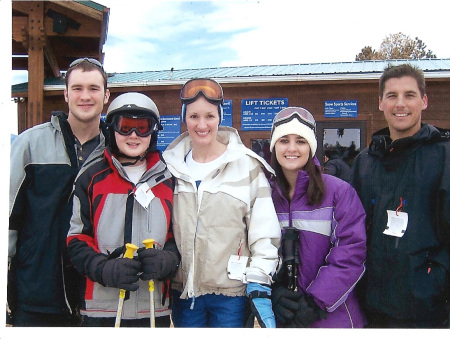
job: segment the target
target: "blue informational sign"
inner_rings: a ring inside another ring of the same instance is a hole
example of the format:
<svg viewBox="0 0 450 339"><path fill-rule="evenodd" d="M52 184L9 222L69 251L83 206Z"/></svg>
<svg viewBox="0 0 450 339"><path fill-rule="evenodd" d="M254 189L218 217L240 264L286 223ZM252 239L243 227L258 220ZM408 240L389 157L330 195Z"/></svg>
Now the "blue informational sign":
<svg viewBox="0 0 450 339"><path fill-rule="evenodd" d="M288 107L288 98L268 98L264 99L243 99L241 103L241 131L264 130L271 130L272 120L277 113L284 108Z"/></svg>
<svg viewBox="0 0 450 339"><path fill-rule="evenodd" d="M232 124L232 113L233 109L232 104L232 100L230 99L226 100L224 100L223 107L223 114L224 112L223 120L220 125L223 126L233 127Z"/></svg>
<svg viewBox="0 0 450 339"><path fill-rule="evenodd" d="M324 108L324 116L330 118L342 118L357 117L358 113L358 100L351 100L349 101L325 101Z"/></svg>
<svg viewBox="0 0 450 339"><path fill-rule="evenodd" d="M181 129L181 119L180 115L176 115L172 116L161 116L161 123L164 129L158 133L157 150L164 151L170 143L180 135Z"/></svg>

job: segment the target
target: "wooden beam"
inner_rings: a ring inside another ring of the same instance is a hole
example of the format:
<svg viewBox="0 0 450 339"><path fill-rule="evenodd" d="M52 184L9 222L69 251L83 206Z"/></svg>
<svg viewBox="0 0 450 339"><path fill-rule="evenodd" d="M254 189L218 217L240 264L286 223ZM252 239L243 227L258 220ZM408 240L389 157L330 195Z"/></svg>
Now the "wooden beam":
<svg viewBox="0 0 450 339"><path fill-rule="evenodd" d="M17 104L18 122L18 132L19 134L28 128L27 125L26 117L27 115L27 105L26 100L23 96L20 98L24 98L23 102L21 101L20 100Z"/></svg>
<svg viewBox="0 0 450 339"><path fill-rule="evenodd" d="M45 37L44 54L49 64L52 71L54 77L59 77L61 74L59 65L55 54L53 49L48 40L48 37Z"/></svg>
<svg viewBox="0 0 450 339"><path fill-rule="evenodd" d="M84 15L94 19L102 21L103 19L103 12L82 4L78 3L74 1L60 0L54 1L45 1L45 10L50 9L60 12L67 15L70 11L72 15L82 16ZM34 1L12 0L12 10L28 15L30 6L32 6Z"/></svg>
<svg viewBox="0 0 450 339"><path fill-rule="evenodd" d="M69 1L51 0L45 2L48 2L47 8L53 8L54 10L62 12L61 7L69 9L69 10L77 12L79 16L83 15L87 16L91 18L99 21L103 21L103 12L90 7L80 3L73 1Z"/></svg>
<svg viewBox="0 0 450 339"><path fill-rule="evenodd" d="M45 34L48 36L54 36L77 37L85 37L100 38L101 34L101 24L96 22L90 21L85 18L81 18L77 20L81 25L79 29L77 30L69 27L67 31L63 34L53 32L53 19L45 16L44 20ZM22 30L28 31L28 18L21 16L19 17L12 17L12 39L19 42L23 41L23 37Z"/></svg>
<svg viewBox="0 0 450 339"><path fill-rule="evenodd" d="M43 100L44 70L44 55L45 35L43 19L44 17L44 1L34 1L30 6L28 20L29 33L28 64L28 101L27 128L34 126L43 122L42 120Z"/></svg>
<svg viewBox="0 0 450 339"><path fill-rule="evenodd" d="M54 36L77 37L90 37L99 38L101 34L101 23L91 20L85 17L79 17L75 20L81 25L77 30L68 26L66 33L55 33L53 30L53 19L48 17L44 18L45 26L45 31L48 36Z"/></svg>
<svg viewBox="0 0 450 339"><path fill-rule="evenodd" d="M12 39L17 42L22 42L27 39L27 34L24 35L24 32L27 32L28 28L28 17L22 16L18 17L13 17L12 20Z"/></svg>
<svg viewBox="0 0 450 339"><path fill-rule="evenodd" d="M12 1L12 9L13 11L17 11L28 15L29 13L30 6L32 5L31 1Z"/></svg>

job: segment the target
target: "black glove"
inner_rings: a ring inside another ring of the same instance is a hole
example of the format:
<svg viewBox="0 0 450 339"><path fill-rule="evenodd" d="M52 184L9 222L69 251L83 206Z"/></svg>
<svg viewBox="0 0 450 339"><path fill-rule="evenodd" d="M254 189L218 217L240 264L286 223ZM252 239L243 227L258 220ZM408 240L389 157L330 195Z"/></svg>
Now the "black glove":
<svg viewBox="0 0 450 339"><path fill-rule="evenodd" d="M272 288L272 298L273 310L277 321L278 321L282 324L286 324L293 320L296 313L299 309L299 301L303 296L298 292L290 290L285 287L281 285L273 285Z"/></svg>
<svg viewBox="0 0 450 339"><path fill-rule="evenodd" d="M319 307L315 302L312 297L308 296L303 296L298 300L299 310L295 314L293 322L297 327L301 328L305 328L310 327L311 324L321 319L326 319L326 312Z"/></svg>
<svg viewBox="0 0 450 339"><path fill-rule="evenodd" d="M139 279L138 275L141 268L141 264L138 260L126 258L116 258L107 260L104 265L102 271L102 285L110 287L114 287L127 290L128 291L136 291L139 287L137 283Z"/></svg>
<svg viewBox="0 0 450 339"><path fill-rule="evenodd" d="M175 253L169 250L160 250L152 248L144 249L146 248L141 248L137 251L139 260L142 264L142 274L139 278L145 281L153 279L157 279L162 280L169 278L175 274L177 270L180 261L179 256Z"/></svg>
<svg viewBox="0 0 450 339"><path fill-rule="evenodd" d="M274 313L277 321L284 325L304 328L308 327L317 320L326 318L326 312L321 309L314 301L312 297L308 296L304 296L299 292L290 290L281 285L276 285L272 287L272 300Z"/></svg>

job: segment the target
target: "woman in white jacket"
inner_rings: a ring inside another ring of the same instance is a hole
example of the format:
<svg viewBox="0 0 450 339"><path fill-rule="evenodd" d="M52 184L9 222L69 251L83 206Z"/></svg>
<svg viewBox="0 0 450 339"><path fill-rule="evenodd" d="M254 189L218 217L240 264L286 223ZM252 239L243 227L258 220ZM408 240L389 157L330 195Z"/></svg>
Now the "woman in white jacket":
<svg viewBox="0 0 450 339"><path fill-rule="evenodd" d="M278 258L277 251L280 239L280 228L271 197L270 188L262 168L273 171L263 159L243 145L236 130L229 127L219 127L223 114L223 94L221 86L211 79L191 79L181 89L182 119L188 130L171 143L163 155L170 171L176 179L174 197L173 226L175 239L182 258L180 267L172 283L174 296L172 317L175 327L243 327L247 320L245 316L248 297L253 315L257 317L261 327L274 327L275 323L270 300L272 276L276 268Z"/></svg>

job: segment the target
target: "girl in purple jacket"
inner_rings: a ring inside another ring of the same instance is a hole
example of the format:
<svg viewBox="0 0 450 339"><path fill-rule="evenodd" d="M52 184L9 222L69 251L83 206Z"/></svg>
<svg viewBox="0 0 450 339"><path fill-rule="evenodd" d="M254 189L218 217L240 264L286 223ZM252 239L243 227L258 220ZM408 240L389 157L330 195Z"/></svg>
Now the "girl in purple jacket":
<svg viewBox="0 0 450 339"><path fill-rule="evenodd" d="M349 328L364 327L365 319L355 293L355 286L364 274L366 253L365 212L356 192L348 183L330 175L323 174L315 155L317 144L315 133L315 121L311 113L301 107L288 107L279 112L273 120L270 149L272 153L272 165L277 175L270 180L273 190L272 195L283 235L281 250L283 264L277 275L276 284L273 285L272 301L277 323L280 327Z"/></svg>

